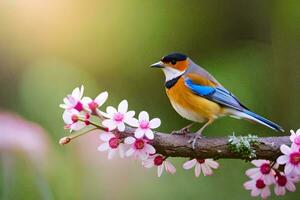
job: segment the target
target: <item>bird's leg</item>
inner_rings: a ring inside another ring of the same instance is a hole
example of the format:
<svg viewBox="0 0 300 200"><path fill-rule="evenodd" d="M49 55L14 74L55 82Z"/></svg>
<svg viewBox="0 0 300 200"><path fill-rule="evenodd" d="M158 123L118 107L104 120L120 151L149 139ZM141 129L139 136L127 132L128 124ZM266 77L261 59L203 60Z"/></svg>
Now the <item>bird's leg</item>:
<svg viewBox="0 0 300 200"><path fill-rule="evenodd" d="M201 128L201 129L198 130L195 134L189 141L189 143L193 144L192 145L192 148L195 149L195 144L196 146L197 139L201 139L201 136L204 129L214 121L213 119L209 119Z"/></svg>
<svg viewBox="0 0 300 200"><path fill-rule="evenodd" d="M172 131L171 134L174 135L184 135L189 133L190 132L189 129L196 123L192 123L183 128L177 131Z"/></svg>

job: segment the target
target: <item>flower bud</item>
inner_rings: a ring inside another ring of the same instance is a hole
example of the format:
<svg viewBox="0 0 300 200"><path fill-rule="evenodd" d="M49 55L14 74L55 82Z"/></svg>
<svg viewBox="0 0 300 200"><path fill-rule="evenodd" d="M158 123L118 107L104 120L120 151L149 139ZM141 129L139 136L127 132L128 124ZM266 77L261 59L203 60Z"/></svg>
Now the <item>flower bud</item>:
<svg viewBox="0 0 300 200"><path fill-rule="evenodd" d="M72 139L68 137L64 137L59 140L59 144L62 145L68 144L71 140Z"/></svg>

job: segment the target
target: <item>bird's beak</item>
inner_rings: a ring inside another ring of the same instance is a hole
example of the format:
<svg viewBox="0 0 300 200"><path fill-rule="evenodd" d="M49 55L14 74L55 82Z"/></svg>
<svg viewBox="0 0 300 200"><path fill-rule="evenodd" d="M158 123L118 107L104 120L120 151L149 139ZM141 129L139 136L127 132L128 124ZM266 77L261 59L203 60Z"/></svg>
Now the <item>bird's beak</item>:
<svg viewBox="0 0 300 200"><path fill-rule="evenodd" d="M164 63L161 61L155 63L149 66L152 68L164 68Z"/></svg>

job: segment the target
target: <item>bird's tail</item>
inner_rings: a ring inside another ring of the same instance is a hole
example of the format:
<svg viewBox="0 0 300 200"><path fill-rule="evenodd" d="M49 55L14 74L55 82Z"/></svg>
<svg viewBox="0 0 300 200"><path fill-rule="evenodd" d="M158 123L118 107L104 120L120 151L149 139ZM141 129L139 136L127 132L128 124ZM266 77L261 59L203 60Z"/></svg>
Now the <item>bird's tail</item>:
<svg viewBox="0 0 300 200"><path fill-rule="evenodd" d="M254 121L261 124L266 126L276 131L279 131L284 132L284 129L280 126L273 122L259 115L248 110L239 111L235 110L234 111L230 111L232 112L232 116L234 117L247 119L253 121Z"/></svg>

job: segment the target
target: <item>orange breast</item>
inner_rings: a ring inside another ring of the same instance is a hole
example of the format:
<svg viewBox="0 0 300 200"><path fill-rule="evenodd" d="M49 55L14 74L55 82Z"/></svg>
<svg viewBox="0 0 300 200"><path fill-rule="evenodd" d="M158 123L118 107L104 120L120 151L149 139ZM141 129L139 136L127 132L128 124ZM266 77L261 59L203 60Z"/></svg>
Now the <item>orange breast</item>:
<svg viewBox="0 0 300 200"><path fill-rule="evenodd" d="M192 93L187 87L184 82L184 78L180 78L176 84L171 88L170 89L166 89L166 92L174 109L183 117L189 120L197 122L201 122L216 118L221 115L222 111L222 110L221 106L216 103L213 102Z"/></svg>

